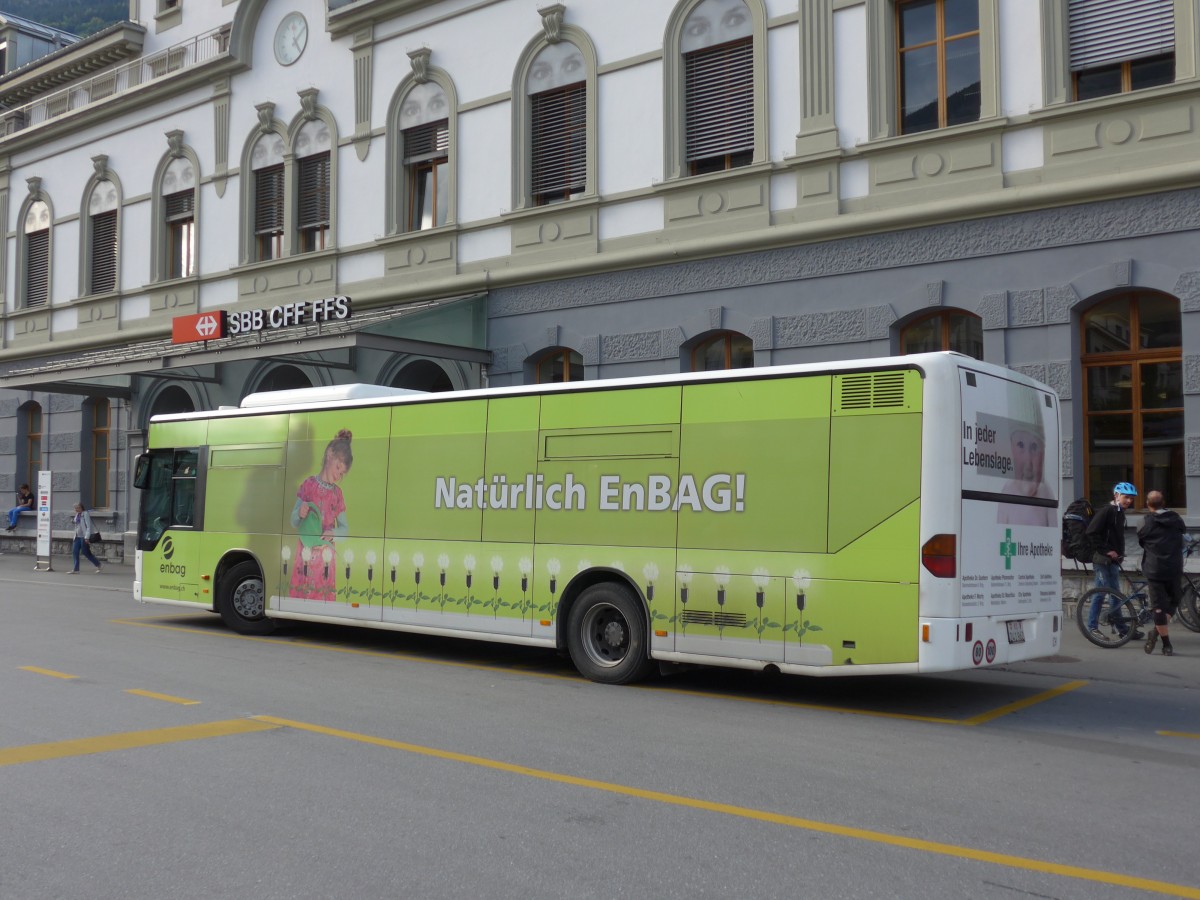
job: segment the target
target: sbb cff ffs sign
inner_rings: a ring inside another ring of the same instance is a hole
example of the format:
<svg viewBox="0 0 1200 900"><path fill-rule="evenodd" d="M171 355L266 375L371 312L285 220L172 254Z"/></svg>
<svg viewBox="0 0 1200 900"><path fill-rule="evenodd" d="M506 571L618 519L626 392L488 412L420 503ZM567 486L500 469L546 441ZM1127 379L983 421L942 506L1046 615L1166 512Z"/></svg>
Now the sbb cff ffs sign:
<svg viewBox="0 0 1200 900"><path fill-rule="evenodd" d="M267 308L237 311L230 311L228 315L229 331L231 335L270 330L291 326L345 320L351 317L350 298L344 295L309 301L298 301Z"/></svg>
<svg viewBox="0 0 1200 900"><path fill-rule="evenodd" d="M227 335L226 313L222 311L212 311L174 318L172 324L172 343L178 344L182 343L213 340Z"/></svg>
<svg viewBox="0 0 1200 900"><path fill-rule="evenodd" d="M351 318L351 302L348 296L336 296L310 301L298 301L266 308L234 311L215 311L178 317L173 320L172 343L207 341L232 335L273 330L290 326L345 320Z"/></svg>

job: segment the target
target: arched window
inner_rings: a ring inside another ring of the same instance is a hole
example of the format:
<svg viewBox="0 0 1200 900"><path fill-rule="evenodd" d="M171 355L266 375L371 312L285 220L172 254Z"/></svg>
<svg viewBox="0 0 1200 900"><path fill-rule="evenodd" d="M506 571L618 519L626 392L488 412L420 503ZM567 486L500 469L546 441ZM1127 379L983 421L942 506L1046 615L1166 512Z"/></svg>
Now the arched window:
<svg viewBox="0 0 1200 900"><path fill-rule="evenodd" d="M982 319L971 313L943 309L908 322L900 331L900 354L943 351L955 351L982 360L983 350Z"/></svg>
<svg viewBox="0 0 1200 900"><path fill-rule="evenodd" d="M162 227L164 231L163 250L160 270L167 279L189 277L196 273L195 260L196 241L195 222L197 174L192 160L186 157L178 157L168 164L161 179Z"/></svg>
<svg viewBox="0 0 1200 900"><path fill-rule="evenodd" d="M29 204L23 221L21 254L22 274L21 285L23 289L22 306L27 309L46 305L49 297L51 216L48 202L38 199Z"/></svg>
<svg viewBox="0 0 1200 900"><path fill-rule="evenodd" d="M450 103L444 89L432 80L411 88L400 103L398 123L402 152L404 194L403 231L417 231L445 225L449 209L449 194L450 182L449 153L450 139L448 114Z"/></svg>
<svg viewBox="0 0 1200 900"><path fill-rule="evenodd" d="M531 191L533 205L548 205L581 196L587 189L587 68L581 50L570 41L560 41L544 47L532 61L526 79L526 92L529 98L531 137Z"/></svg>
<svg viewBox="0 0 1200 900"><path fill-rule="evenodd" d="M255 392L263 392L309 388L313 386L311 379L297 367L289 365L280 365L268 372L255 389Z"/></svg>
<svg viewBox="0 0 1200 900"><path fill-rule="evenodd" d="M701 174L748 165L753 159L755 141L753 40L751 12L742 0L702 0L685 18L680 42L683 70L685 130L685 153L689 174Z"/></svg>
<svg viewBox="0 0 1200 900"><path fill-rule="evenodd" d="M92 189L87 202L85 265L86 279L86 292L90 294L105 293L116 290L118 280L118 223L119 193L116 185L112 180L104 179L97 182Z"/></svg>
<svg viewBox="0 0 1200 900"><path fill-rule="evenodd" d="M454 390L450 378L442 367L429 360L416 360L404 366L392 380L391 387L432 392L442 392Z"/></svg>
<svg viewBox="0 0 1200 900"><path fill-rule="evenodd" d="M740 333L729 331L713 333L694 345L691 351L691 371L713 371L754 367L753 345L751 339Z"/></svg>
<svg viewBox="0 0 1200 900"><path fill-rule="evenodd" d="M155 415L162 415L193 412L196 408L192 399L185 389L177 385L168 385L153 399L146 422Z"/></svg>
<svg viewBox="0 0 1200 900"><path fill-rule="evenodd" d="M315 119L304 124L296 135L294 144L297 161L297 224L299 253L327 249L331 226L330 205L331 181L331 133L328 125L322 119Z"/></svg>
<svg viewBox="0 0 1200 900"><path fill-rule="evenodd" d="M251 154L251 167L253 174L253 199L254 259L259 261L279 258L283 255L284 217L286 197L284 167L284 140L279 134L272 132L261 136L255 144Z"/></svg>
<svg viewBox="0 0 1200 900"><path fill-rule="evenodd" d="M109 504L109 483L111 408L107 398L96 398L85 402L83 409L84 415L84 432L81 436L83 442L85 470L81 472L81 501L89 508L107 508Z"/></svg>
<svg viewBox="0 0 1200 900"><path fill-rule="evenodd" d="M1139 506L1144 506L1144 497L1149 490L1162 490L1170 507L1186 508L1181 321L1179 301L1173 297L1151 292L1131 292L1104 299L1082 316L1082 372L1083 376L1086 492L1094 504L1110 501L1113 483L1130 480L1139 488Z"/></svg>
<svg viewBox="0 0 1200 900"><path fill-rule="evenodd" d="M535 365L535 382L541 384L580 381L584 380L584 369L582 357L579 353L568 348L558 348L541 355Z"/></svg>

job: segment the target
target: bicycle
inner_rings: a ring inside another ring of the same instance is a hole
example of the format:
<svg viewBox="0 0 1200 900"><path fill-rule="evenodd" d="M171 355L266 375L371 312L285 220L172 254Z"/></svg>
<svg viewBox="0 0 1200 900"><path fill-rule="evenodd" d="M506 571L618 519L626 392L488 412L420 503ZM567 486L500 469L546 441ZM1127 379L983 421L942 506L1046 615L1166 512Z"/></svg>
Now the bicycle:
<svg viewBox="0 0 1200 900"><path fill-rule="evenodd" d="M1151 624L1152 610L1147 591L1148 581L1130 579L1131 593L1127 594L1109 587L1093 587L1080 597L1075 610L1076 623L1083 636L1097 646L1104 648L1116 648L1124 645L1134 638L1141 626ZM1088 627L1089 613L1096 602L1102 603L1095 630Z"/></svg>
<svg viewBox="0 0 1200 900"><path fill-rule="evenodd" d="M1184 571L1183 576L1182 595L1177 613L1177 618L1185 627L1194 632L1200 632L1200 573L1191 573ZM1195 550L1200 549L1200 538L1189 538L1185 546L1184 555L1186 560Z"/></svg>

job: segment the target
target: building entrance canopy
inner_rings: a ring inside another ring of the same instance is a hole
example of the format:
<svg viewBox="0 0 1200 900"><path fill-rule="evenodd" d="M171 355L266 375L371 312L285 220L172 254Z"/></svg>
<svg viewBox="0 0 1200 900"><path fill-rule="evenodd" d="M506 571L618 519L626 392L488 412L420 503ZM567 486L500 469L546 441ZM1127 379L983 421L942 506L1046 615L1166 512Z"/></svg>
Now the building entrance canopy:
<svg viewBox="0 0 1200 900"><path fill-rule="evenodd" d="M135 379L140 377L219 382L221 363L269 359L323 368L354 369L356 351L371 350L488 365L493 355L486 348L486 295L476 294L358 312L351 318L281 327L265 331L253 331L198 343L178 344L167 338L30 360L16 360L0 365L0 388L43 391L129 399L133 396Z"/></svg>

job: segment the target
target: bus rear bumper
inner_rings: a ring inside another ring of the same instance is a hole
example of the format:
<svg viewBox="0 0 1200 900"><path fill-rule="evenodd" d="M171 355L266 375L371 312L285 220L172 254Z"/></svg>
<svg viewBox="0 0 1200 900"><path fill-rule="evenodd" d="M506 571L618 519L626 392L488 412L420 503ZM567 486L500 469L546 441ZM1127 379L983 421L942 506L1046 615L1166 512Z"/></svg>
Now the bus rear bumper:
<svg viewBox="0 0 1200 900"><path fill-rule="evenodd" d="M965 670L990 667L1054 655L1060 652L1064 619L1061 608L1049 611L1021 613L953 619L921 618L918 627L919 655L919 671L926 672Z"/></svg>

